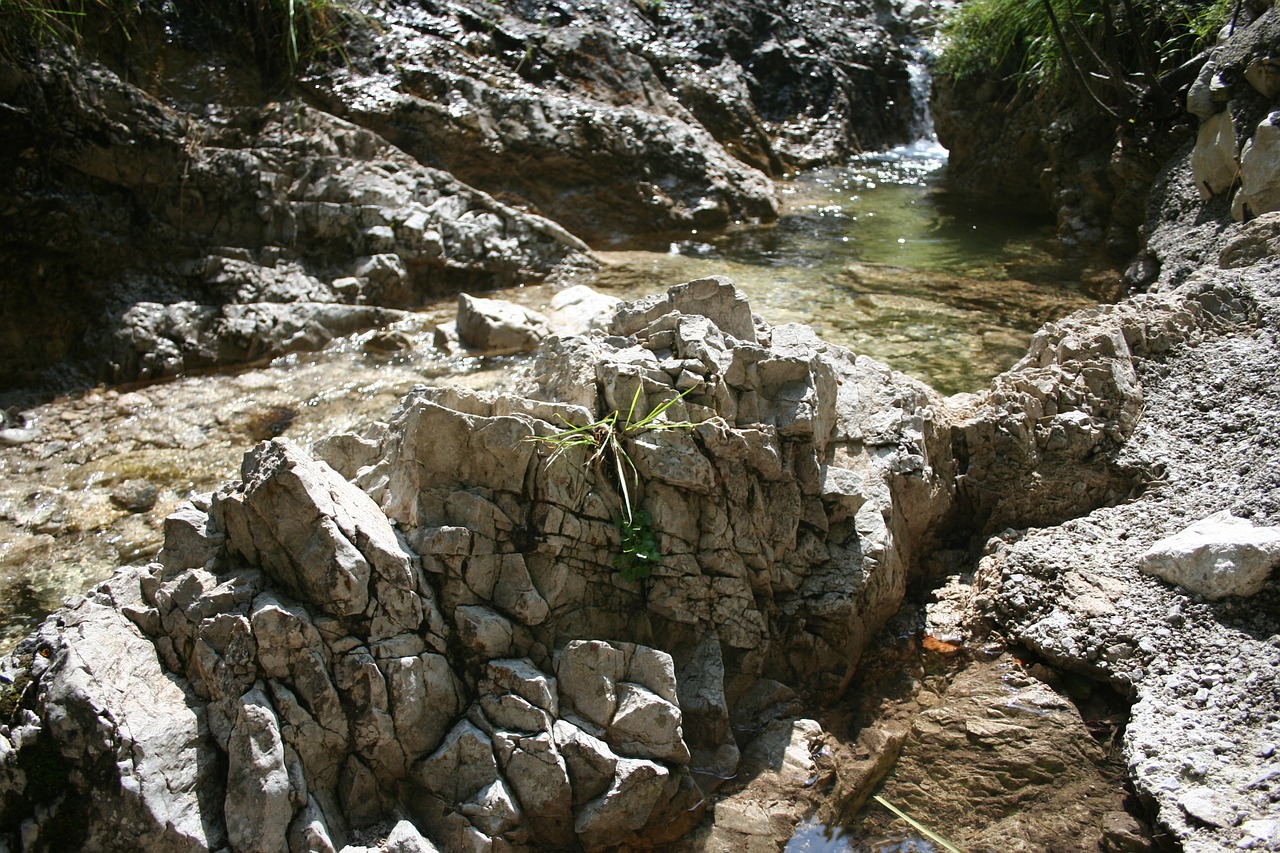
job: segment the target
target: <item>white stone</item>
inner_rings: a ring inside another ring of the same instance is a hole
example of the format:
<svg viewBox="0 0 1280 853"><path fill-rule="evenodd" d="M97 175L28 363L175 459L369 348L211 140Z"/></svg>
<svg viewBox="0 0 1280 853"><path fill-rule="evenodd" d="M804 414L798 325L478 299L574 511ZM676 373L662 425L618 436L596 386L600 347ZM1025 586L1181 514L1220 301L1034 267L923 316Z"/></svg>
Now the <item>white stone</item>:
<svg viewBox="0 0 1280 853"><path fill-rule="evenodd" d="M1192 154L1191 163L1195 184L1202 198L1208 199L1228 189L1241 172L1241 164L1238 158L1235 126L1229 110L1214 114L1202 122Z"/></svg>
<svg viewBox="0 0 1280 853"><path fill-rule="evenodd" d="M1249 213L1255 216L1280 209L1280 110L1270 114L1259 123L1252 139L1246 145L1240 157L1241 198Z"/></svg>
<svg viewBox="0 0 1280 853"><path fill-rule="evenodd" d="M1221 512L1202 520L1175 534L1158 541L1138 559L1143 571L1213 600L1229 596L1247 596L1258 592L1265 583L1273 566L1280 558L1280 529L1272 527L1256 527L1251 520L1236 517L1227 512Z"/></svg>
<svg viewBox="0 0 1280 853"><path fill-rule="evenodd" d="M549 325L546 316L506 301L486 299L460 294L456 326L460 340L469 347L492 355L533 350L549 333Z"/></svg>
<svg viewBox="0 0 1280 853"><path fill-rule="evenodd" d="M552 331L561 336L584 335L592 330L605 328L622 300L595 290L586 285L574 285L557 293L552 298L548 317Z"/></svg>

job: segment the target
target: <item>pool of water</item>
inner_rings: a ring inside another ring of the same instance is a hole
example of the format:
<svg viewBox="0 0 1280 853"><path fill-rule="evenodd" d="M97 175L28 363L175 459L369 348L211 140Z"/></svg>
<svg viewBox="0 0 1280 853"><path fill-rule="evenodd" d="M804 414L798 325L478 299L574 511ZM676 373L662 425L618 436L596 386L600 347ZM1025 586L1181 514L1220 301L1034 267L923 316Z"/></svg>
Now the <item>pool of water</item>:
<svg viewBox="0 0 1280 853"><path fill-rule="evenodd" d="M755 310L771 323L800 322L812 325L823 338L881 360L948 393L977 390L1023 355L1031 333L1044 323L1096 302L1081 286L1082 262L1064 253L1051 223L967 207L944 190L946 152L933 141L924 141L859 158L848 165L808 172L780 184L783 208L776 224L740 224L715 234L667 235L654 245L602 254L606 265L595 285L628 298L698 276L728 275L748 294Z"/></svg>

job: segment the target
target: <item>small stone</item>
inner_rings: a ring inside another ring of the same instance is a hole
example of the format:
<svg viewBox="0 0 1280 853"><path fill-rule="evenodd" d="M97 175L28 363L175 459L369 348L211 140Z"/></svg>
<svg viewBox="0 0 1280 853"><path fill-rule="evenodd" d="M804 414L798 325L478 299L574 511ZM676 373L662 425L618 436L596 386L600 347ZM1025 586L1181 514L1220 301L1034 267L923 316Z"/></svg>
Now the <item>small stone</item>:
<svg viewBox="0 0 1280 853"><path fill-rule="evenodd" d="M134 479L119 483L111 490L110 497L112 504L119 508L132 513L140 513L149 511L154 507L158 499L159 491L157 487L148 481L139 479Z"/></svg>

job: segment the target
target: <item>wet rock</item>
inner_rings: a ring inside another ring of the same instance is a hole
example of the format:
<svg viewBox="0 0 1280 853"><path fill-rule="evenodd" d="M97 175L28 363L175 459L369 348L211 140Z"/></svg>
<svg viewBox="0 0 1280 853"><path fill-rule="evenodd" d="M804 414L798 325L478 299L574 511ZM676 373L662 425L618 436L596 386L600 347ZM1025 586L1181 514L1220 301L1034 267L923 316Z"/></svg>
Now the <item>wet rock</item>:
<svg viewBox="0 0 1280 853"><path fill-rule="evenodd" d="M587 254L584 244L542 218L516 211L434 169L423 167L375 135L306 106L228 107L235 118L216 128L178 103L160 104L87 55L58 50L45 65L20 68L24 98L39 111L46 102L68 103L69 124L104 121L129 133L90 151L60 129L28 127L25 108L10 114L16 132L73 162L50 189L65 201L64 238L71 243L111 222L110 251L38 274L50 287L29 309L47 314L60 302L63 311L42 347L18 353L6 342L2 370L36 369L66 355L88 360L117 382L319 348L338 335L385 323L400 315L390 309L416 306L426 296L547 276L556 265ZM86 293L74 283L80 263L92 264L101 288ZM108 181L118 194L96 199L95 180ZM148 213L131 217L128 197ZM96 80L92 88L78 84L85 75ZM16 324L2 338L15 342ZM17 209L37 202L24 195ZM173 195L154 189L172 183Z"/></svg>
<svg viewBox="0 0 1280 853"><path fill-rule="evenodd" d="M1093 739L1072 702L1024 673L1015 661L1006 656L997 663L972 663L915 719L894 770L881 791L883 797L964 849L1007 848L1016 839L1022 850L1065 849L1085 851L1101 849L1104 832L1123 803L1122 792L1107 784L1102 750Z"/></svg>
<svg viewBox="0 0 1280 853"><path fill-rule="evenodd" d="M113 504L119 508L132 513L140 513L149 511L154 507L159 496L159 490L156 486L145 480L126 480L112 488L110 498Z"/></svg>

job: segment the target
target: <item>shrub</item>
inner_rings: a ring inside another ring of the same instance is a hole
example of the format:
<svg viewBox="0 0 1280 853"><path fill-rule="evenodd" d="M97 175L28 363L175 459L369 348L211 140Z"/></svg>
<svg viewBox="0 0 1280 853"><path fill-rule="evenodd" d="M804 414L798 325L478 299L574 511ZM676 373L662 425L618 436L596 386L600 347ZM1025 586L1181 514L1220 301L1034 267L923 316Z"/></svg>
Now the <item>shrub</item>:
<svg viewBox="0 0 1280 853"><path fill-rule="evenodd" d="M967 0L944 25L944 44L937 71L958 81L980 78L1002 81L1020 92L1035 91L1049 95L1062 95L1071 86L1082 86L1098 105L1118 118L1133 114L1143 99L1169 98L1186 63L1211 44L1219 29L1230 19L1235 0L1199 2L1192 0Z"/></svg>

